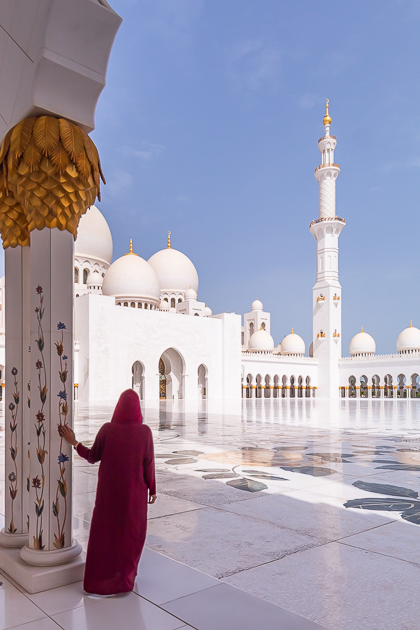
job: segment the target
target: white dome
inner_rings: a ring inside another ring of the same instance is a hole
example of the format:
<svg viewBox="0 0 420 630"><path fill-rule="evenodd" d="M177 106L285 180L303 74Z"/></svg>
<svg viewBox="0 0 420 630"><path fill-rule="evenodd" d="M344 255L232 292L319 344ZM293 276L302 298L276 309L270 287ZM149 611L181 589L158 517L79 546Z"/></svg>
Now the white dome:
<svg viewBox="0 0 420 630"><path fill-rule="evenodd" d="M305 344L303 339L299 335L295 334L292 327L292 333L284 337L283 341L281 343L281 355L296 355L303 356L305 353Z"/></svg>
<svg viewBox="0 0 420 630"><path fill-rule="evenodd" d="M420 330L417 328L412 326L412 321L410 326L402 331L398 337L397 342L397 352L402 353L409 352L415 350L420 350Z"/></svg>
<svg viewBox="0 0 420 630"><path fill-rule="evenodd" d="M103 278L101 274L96 270L95 270L89 274L87 282L87 287L97 286L101 287L103 283Z"/></svg>
<svg viewBox="0 0 420 630"><path fill-rule="evenodd" d="M263 309L263 305L261 301L257 299L252 303L251 308L251 310L254 311L262 311Z"/></svg>
<svg viewBox="0 0 420 630"><path fill-rule="evenodd" d="M169 304L167 301L163 300L162 299L159 306L159 310L168 312L170 308Z"/></svg>
<svg viewBox="0 0 420 630"><path fill-rule="evenodd" d="M207 305L204 310L204 316L207 317L211 317L212 315L212 311Z"/></svg>
<svg viewBox="0 0 420 630"><path fill-rule="evenodd" d="M264 329L260 329L252 334L249 341L249 352L272 352L274 349L274 341L272 336Z"/></svg>
<svg viewBox="0 0 420 630"><path fill-rule="evenodd" d="M282 347L280 342L276 347L273 353L274 354L281 354L281 351Z"/></svg>
<svg viewBox="0 0 420 630"><path fill-rule="evenodd" d="M185 300L197 300L197 296L198 298L196 291L190 287L185 293Z"/></svg>
<svg viewBox="0 0 420 630"><path fill-rule="evenodd" d="M143 299L158 303L160 295L159 284L158 280L154 271L146 261L137 255L131 253L123 256L118 259L110 266L105 275L102 291L104 295L113 296L120 299Z"/></svg>
<svg viewBox="0 0 420 630"><path fill-rule="evenodd" d="M186 255L179 251L169 247L159 251L152 256L148 261L155 272L159 282L161 292L184 292L191 288L197 293L199 284L198 274L195 267L191 261Z"/></svg>
<svg viewBox="0 0 420 630"><path fill-rule="evenodd" d="M355 335L352 339L350 343L349 350L351 356L355 356L363 354L375 354L376 350L376 344L372 336L367 333L363 331L363 326L361 332Z"/></svg>
<svg viewBox="0 0 420 630"><path fill-rule="evenodd" d="M80 219L74 253L75 257L88 258L111 264L113 249L113 243L110 229L105 218L96 206L91 206L84 215Z"/></svg>

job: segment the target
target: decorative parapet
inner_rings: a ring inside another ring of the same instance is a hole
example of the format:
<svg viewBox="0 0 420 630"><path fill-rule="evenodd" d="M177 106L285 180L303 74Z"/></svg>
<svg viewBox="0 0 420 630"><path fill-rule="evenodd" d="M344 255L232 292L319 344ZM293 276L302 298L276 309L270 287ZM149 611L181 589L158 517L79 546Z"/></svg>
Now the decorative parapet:
<svg viewBox="0 0 420 630"><path fill-rule="evenodd" d="M315 168L315 172L323 168L333 167L340 168L340 167L338 164L334 163L324 163L326 164L322 164Z"/></svg>
<svg viewBox="0 0 420 630"><path fill-rule="evenodd" d="M312 221L309 226L310 227L312 227L312 225L317 224L321 222L328 221L338 221L343 223L344 224L346 223L345 219L337 216L333 216L331 217L321 217L317 219Z"/></svg>
<svg viewBox="0 0 420 630"><path fill-rule="evenodd" d="M336 137L333 135L328 135L330 136L326 136L319 138L318 143L326 139L332 139L336 140Z"/></svg>
<svg viewBox="0 0 420 630"><path fill-rule="evenodd" d="M416 358L420 357L420 350L412 350L414 351L407 352L407 354L400 353L394 354L388 354L376 355L366 353L357 355L350 357L343 357L338 361L347 362L362 360L375 360L388 359L395 360L403 358Z"/></svg>
<svg viewBox="0 0 420 630"><path fill-rule="evenodd" d="M282 355L274 354L271 352L256 352L242 351L242 358L248 358L258 360L269 360L274 363L286 363L290 360L297 363L302 363L300 362L308 363L316 365L318 364L318 360L311 357L306 357L303 355Z"/></svg>

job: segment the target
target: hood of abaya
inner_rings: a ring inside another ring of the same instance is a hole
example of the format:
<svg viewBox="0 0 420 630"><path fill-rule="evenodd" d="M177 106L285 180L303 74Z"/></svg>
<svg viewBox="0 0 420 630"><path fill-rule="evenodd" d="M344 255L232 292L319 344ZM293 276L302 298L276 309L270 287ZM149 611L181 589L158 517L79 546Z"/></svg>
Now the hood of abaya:
<svg viewBox="0 0 420 630"><path fill-rule="evenodd" d="M122 393L117 404L112 417L111 422L116 423L142 423L142 416L139 395L134 391L130 389Z"/></svg>

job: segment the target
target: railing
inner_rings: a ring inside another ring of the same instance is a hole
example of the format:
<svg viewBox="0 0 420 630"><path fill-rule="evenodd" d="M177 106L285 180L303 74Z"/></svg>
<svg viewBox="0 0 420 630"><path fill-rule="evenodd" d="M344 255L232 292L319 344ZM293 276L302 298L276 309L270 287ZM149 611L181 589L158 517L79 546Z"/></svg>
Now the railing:
<svg viewBox="0 0 420 630"><path fill-rule="evenodd" d="M346 223L345 219L341 218L337 216L333 216L335 217L321 217L311 222L309 227L310 227L315 224L326 221L339 221L345 224Z"/></svg>
<svg viewBox="0 0 420 630"><path fill-rule="evenodd" d="M285 355L275 354L271 351L251 352L242 349L242 356L256 359L265 360L269 359L274 362L286 362L292 360L298 362L302 362L302 361L306 363L317 364L318 360L312 357L308 357L304 355Z"/></svg>
<svg viewBox="0 0 420 630"><path fill-rule="evenodd" d="M336 140L336 137L332 135L328 136L321 137L318 141L318 143L323 140L328 138L332 138L332 139Z"/></svg>
<svg viewBox="0 0 420 630"><path fill-rule="evenodd" d="M412 358L416 358L420 357L420 350L413 350L406 354L399 354L401 353L393 354L385 354L381 355L364 353L365 354L351 357L342 357L339 361L347 362L351 361L364 360L380 360L384 358L394 360L399 359Z"/></svg>
<svg viewBox="0 0 420 630"><path fill-rule="evenodd" d="M322 168L333 167L339 168L340 170L340 166L338 164L334 163L324 163L326 164L322 164L315 168L315 172Z"/></svg>

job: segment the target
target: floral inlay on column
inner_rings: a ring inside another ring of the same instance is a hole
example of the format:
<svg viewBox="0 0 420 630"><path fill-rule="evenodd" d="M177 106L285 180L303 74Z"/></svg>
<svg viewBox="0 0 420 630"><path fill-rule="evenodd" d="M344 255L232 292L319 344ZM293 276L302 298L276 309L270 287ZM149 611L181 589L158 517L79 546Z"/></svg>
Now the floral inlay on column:
<svg viewBox="0 0 420 630"><path fill-rule="evenodd" d="M58 549L65 547L65 526L67 518L67 483L65 474L66 468L65 464L69 461L69 457L62 452L63 439L61 436L59 449L58 462L60 476L57 483L56 497L52 504L53 513L57 520L58 533L54 535L54 546ZM66 425L69 411L69 406L67 400L67 394L68 358L64 353L64 331L66 328L65 323L59 322L56 329L61 332L61 339L55 342L56 349L59 359L59 369L58 373L63 389L57 394L58 398L58 427ZM60 501L60 496L63 498L64 510L63 520L60 524L60 512L61 508Z"/></svg>
<svg viewBox="0 0 420 630"><path fill-rule="evenodd" d="M30 493L30 478L29 474L30 469L30 465L28 463L28 472L26 489L28 494ZM29 394L27 398L27 403L29 410L30 408L30 381L28 381L27 385L27 389ZM27 530L29 533L29 514L27 514L26 518ZM29 461L30 459L30 449L28 448L27 453L27 457ZM30 446L30 442L28 442L28 447ZM29 503L28 505L28 511L29 509Z"/></svg>
<svg viewBox="0 0 420 630"><path fill-rule="evenodd" d="M14 502L18 493L18 470L16 461L18 452L18 441L17 430L18 426L17 419L19 404L19 398L18 383L16 377L19 371L15 367L10 371L14 378L14 387L13 398L14 402L9 403L9 409L11 413L10 430L11 430L10 439L10 455L13 463L14 469L8 476L9 486L9 491L11 502L11 519L8 531L10 533L16 533L17 530L14 523Z"/></svg>
<svg viewBox="0 0 420 630"><path fill-rule="evenodd" d="M38 337L36 344L41 357L35 364L38 374L38 388L41 404L36 416L37 423L35 426L37 438L37 458L40 465L40 472L41 478L37 474L32 480L32 486L35 490L35 494L36 534L33 538L34 548L38 550L43 550L45 545L42 544L42 537L43 533L42 524L42 515L44 507L44 496L45 474L44 468L45 458L48 453L45 449L46 437L44 408L47 398L47 377L43 352L45 344L42 321L45 310L43 305L44 299L42 287L38 285L36 291L39 296L39 305L35 310L36 316L38 323Z"/></svg>

